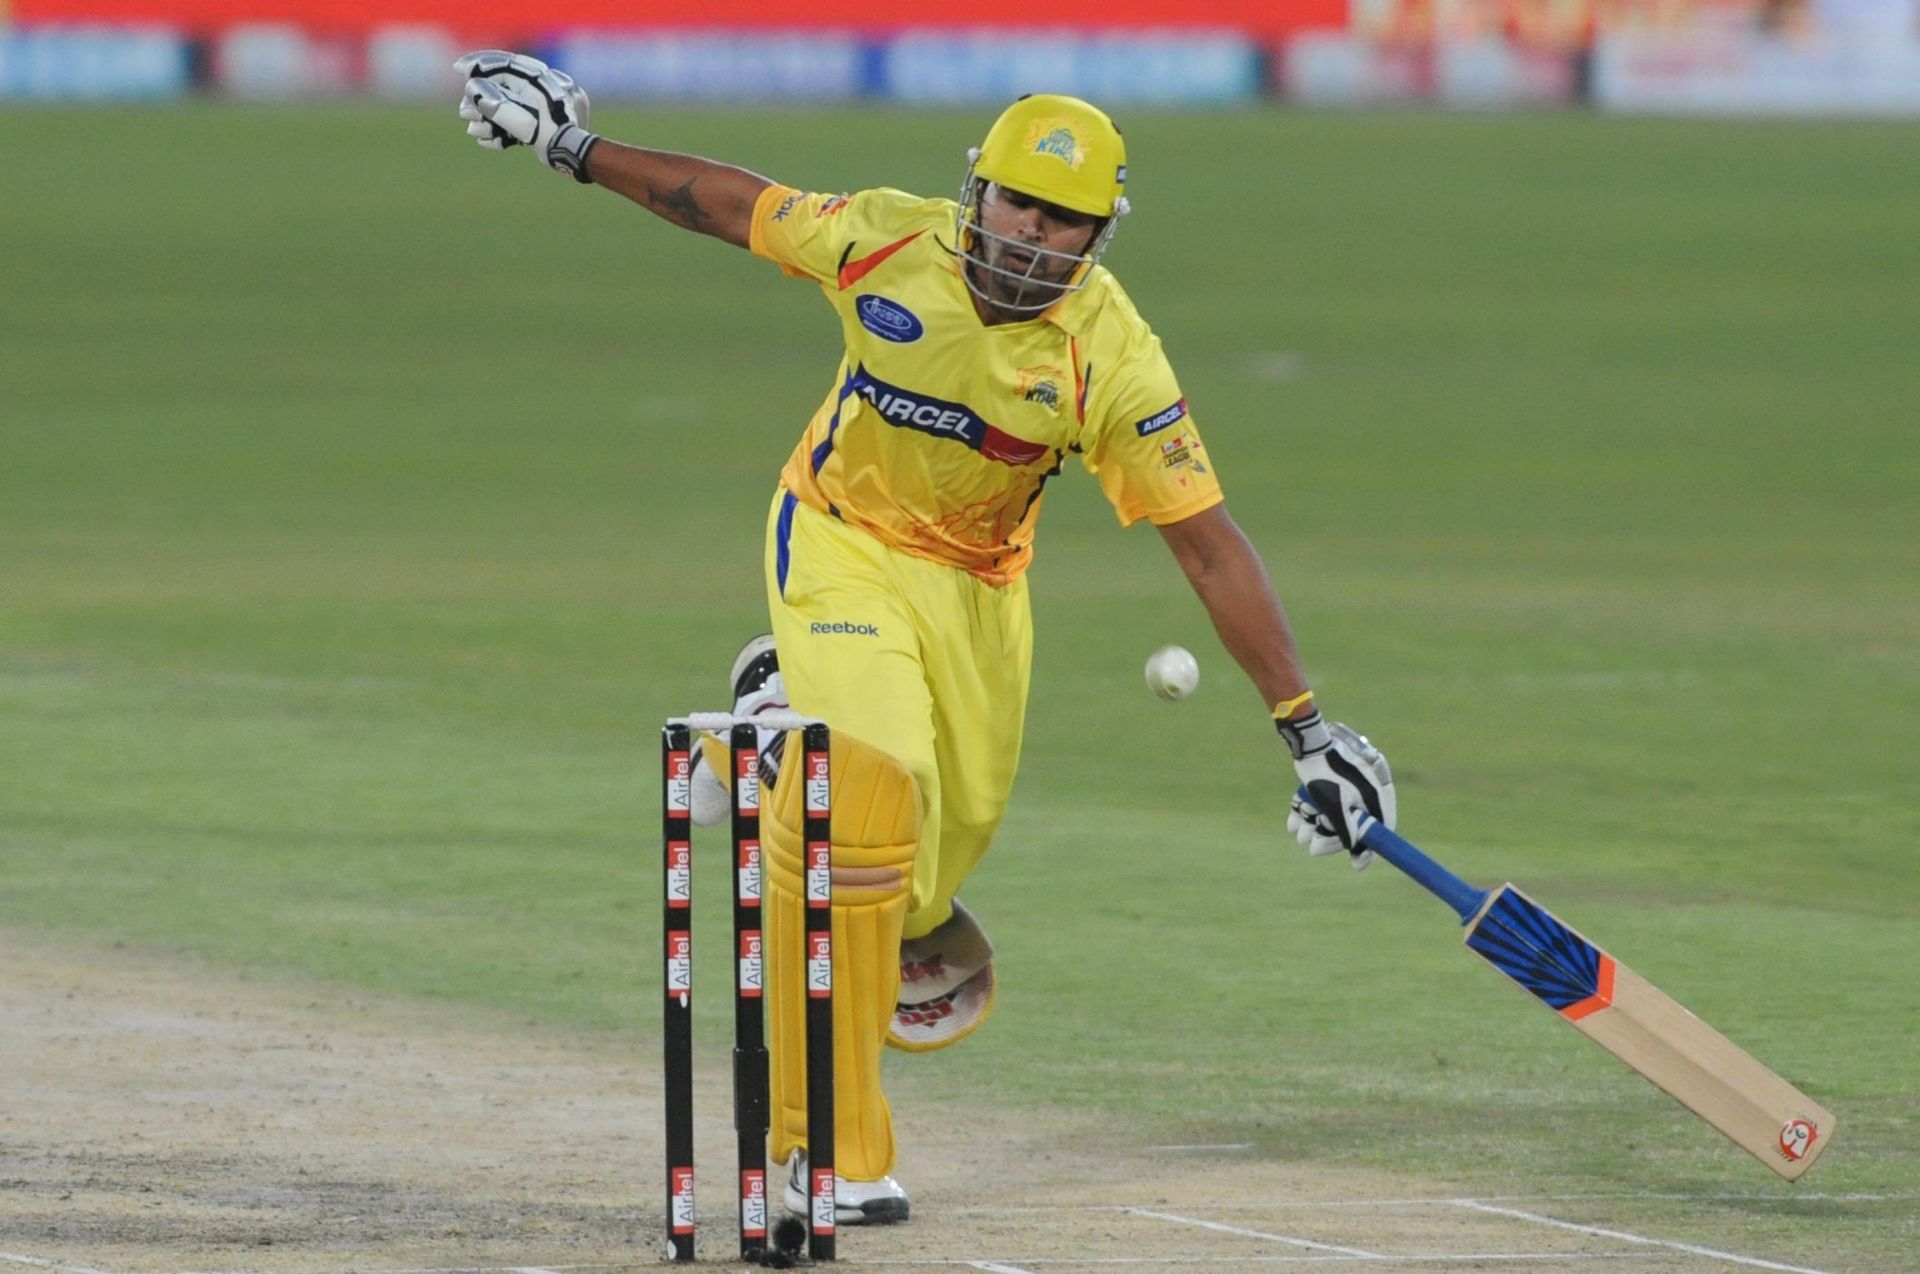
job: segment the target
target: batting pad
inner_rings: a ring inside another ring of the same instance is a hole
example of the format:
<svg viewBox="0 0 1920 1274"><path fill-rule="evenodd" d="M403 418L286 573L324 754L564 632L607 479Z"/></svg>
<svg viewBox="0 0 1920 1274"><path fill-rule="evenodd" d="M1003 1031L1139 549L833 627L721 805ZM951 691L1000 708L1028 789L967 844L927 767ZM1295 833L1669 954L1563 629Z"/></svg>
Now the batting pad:
<svg viewBox="0 0 1920 1274"><path fill-rule="evenodd" d="M896 1156L891 1114L880 1085L880 1058L893 1016L900 980L900 946L921 819L920 795L912 775L896 759L838 730L831 737L834 989L835 1134L836 1171L847 1180L876 1180L890 1171ZM806 1143L806 1082L803 870L804 782L793 778L803 767L784 766L762 816L763 858L766 870L765 961L769 1000L771 1158L780 1162ZM800 740L788 740L788 757L800 756Z"/></svg>

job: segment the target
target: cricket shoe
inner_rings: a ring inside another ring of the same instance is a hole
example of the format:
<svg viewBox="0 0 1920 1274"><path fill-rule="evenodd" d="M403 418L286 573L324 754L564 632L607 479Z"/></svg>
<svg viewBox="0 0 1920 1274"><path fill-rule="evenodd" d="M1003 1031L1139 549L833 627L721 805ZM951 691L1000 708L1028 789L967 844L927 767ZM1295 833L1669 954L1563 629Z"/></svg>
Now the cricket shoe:
<svg viewBox="0 0 1920 1274"><path fill-rule="evenodd" d="M840 1226L894 1224L908 1222L910 1207L908 1193L890 1176L883 1176L876 1181L851 1181L836 1174L834 1180L835 1225ZM790 1156L784 1203L789 1213L805 1218L809 1216L809 1200L807 1186L807 1161L803 1152L796 1150Z"/></svg>
<svg viewBox="0 0 1920 1274"><path fill-rule="evenodd" d="M784 710L789 707L779 670L773 635L765 633L748 641L737 654L729 674L729 684L734 697L733 714L750 717L769 710ZM697 742L690 778L690 817L696 826L714 826L726 820L731 812L730 776L726 774L727 740L703 734ZM770 785L778 771L778 747L762 758L762 780ZM770 731L760 731L760 746L768 748Z"/></svg>

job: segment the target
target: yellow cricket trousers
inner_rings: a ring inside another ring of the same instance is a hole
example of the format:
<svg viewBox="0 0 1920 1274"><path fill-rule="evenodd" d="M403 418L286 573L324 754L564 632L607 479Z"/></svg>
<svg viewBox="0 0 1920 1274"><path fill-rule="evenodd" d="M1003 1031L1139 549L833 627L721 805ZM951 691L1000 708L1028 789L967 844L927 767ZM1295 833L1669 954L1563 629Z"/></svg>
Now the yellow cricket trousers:
<svg viewBox="0 0 1920 1274"><path fill-rule="evenodd" d="M891 1115L880 1086L880 1057L897 994L900 936L922 937L951 916L953 896L985 853L1002 817L1018 763L1031 660L1031 621L1025 580L993 587L954 567L905 554L780 491L771 510L766 548L769 607L790 706L893 757L913 775L921 799L921 835L913 854L904 919L890 907L836 902L834 920L836 1167L849 1180L875 1180L891 1170L895 1154ZM790 872L770 872L767 962L772 1050L772 1153L778 1160L805 1143L805 1077L797 935L786 934L801 915Z"/></svg>
<svg viewBox="0 0 1920 1274"><path fill-rule="evenodd" d="M900 552L781 491L775 498L768 532L766 571L772 624L790 705L893 755L916 777L923 801L923 837L915 860L905 937L922 937L950 917L952 897L985 853L1002 818L1019 760L1031 661L1032 632L1026 580L993 587L956 568Z"/></svg>

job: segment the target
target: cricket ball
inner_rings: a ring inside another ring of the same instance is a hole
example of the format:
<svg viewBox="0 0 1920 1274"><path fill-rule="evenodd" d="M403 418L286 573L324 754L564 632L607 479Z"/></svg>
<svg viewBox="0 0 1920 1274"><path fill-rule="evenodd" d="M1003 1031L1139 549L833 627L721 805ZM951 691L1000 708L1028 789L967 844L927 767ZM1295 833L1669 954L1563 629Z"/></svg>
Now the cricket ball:
<svg viewBox="0 0 1920 1274"><path fill-rule="evenodd" d="M1178 700L1186 698L1196 687L1200 676L1197 660L1191 652L1179 645L1166 645L1154 651L1145 664L1145 680L1154 694L1166 700Z"/></svg>

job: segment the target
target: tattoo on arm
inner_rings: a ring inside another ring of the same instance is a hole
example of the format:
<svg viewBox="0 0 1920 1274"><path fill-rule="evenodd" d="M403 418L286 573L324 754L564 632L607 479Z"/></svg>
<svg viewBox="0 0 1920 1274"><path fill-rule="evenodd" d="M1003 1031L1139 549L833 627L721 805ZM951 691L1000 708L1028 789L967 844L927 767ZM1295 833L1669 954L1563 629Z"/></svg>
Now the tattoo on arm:
<svg viewBox="0 0 1920 1274"><path fill-rule="evenodd" d="M665 193L649 184L647 188L647 201L650 208L663 217L685 228L705 233L712 218L692 192L697 178L690 177L683 185Z"/></svg>

